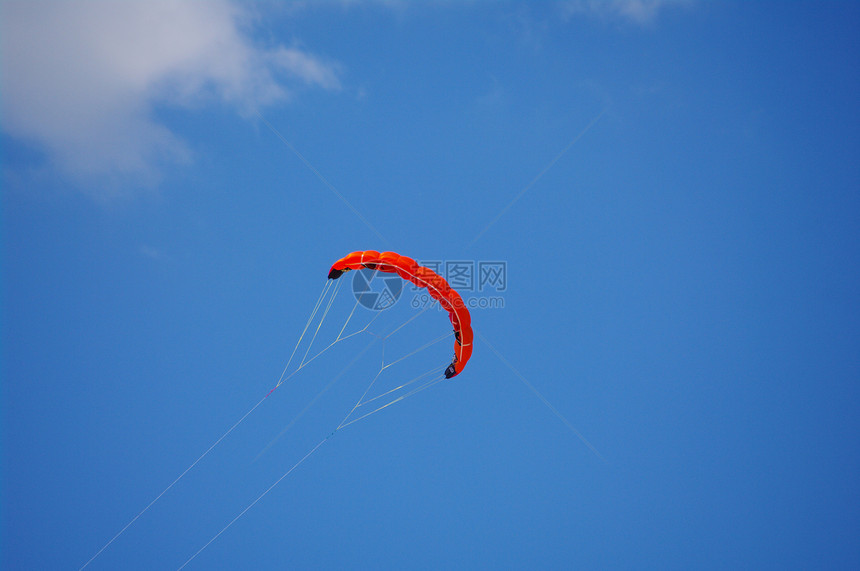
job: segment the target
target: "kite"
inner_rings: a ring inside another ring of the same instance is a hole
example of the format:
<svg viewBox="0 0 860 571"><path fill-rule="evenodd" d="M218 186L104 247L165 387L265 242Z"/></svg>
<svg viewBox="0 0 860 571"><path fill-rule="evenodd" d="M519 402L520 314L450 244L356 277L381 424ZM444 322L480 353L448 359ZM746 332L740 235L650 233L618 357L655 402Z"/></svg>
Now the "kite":
<svg viewBox="0 0 860 571"><path fill-rule="evenodd" d="M473 337L470 314L462 298L448 283L445 279L429 268L419 265L414 259L392 252L369 251L353 252L335 262L331 268L328 277L330 279L337 279L345 272L351 270L367 269L396 274L403 279L408 280L419 287L427 289L429 295L440 304L442 308L448 311L455 335L454 358L445 371L445 377L449 379L459 374L464 368L471 356Z"/></svg>

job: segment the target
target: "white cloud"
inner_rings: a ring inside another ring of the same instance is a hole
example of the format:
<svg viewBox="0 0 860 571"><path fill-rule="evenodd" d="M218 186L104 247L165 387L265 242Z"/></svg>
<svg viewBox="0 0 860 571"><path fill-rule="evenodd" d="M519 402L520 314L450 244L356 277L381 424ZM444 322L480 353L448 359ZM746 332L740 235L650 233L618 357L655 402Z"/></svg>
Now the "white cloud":
<svg viewBox="0 0 860 571"><path fill-rule="evenodd" d="M10 135L38 145L60 171L81 181L132 180L151 185L158 179L159 164L188 161L191 155L186 144L152 116L155 104L191 105L203 101L222 101L246 112L289 98L291 82L327 89L339 89L338 67L296 47L259 48L243 31L251 16L240 7L225 0L193 1L129 0L37 1L29 0L0 3L0 79L2 86L0 117L3 129Z"/></svg>
<svg viewBox="0 0 860 571"><path fill-rule="evenodd" d="M274 64L290 72L308 84L315 84L328 89L339 89L340 85L335 66L325 64L315 57L296 49L288 49L282 47L272 53L270 58Z"/></svg>
<svg viewBox="0 0 860 571"><path fill-rule="evenodd" d="M596 17L603 19L617 19L639 25L647 25L653 23L661 11L668 7L688 3L692 0L569 0L563 3L564 11L567 16L582 15Z"/></svg>

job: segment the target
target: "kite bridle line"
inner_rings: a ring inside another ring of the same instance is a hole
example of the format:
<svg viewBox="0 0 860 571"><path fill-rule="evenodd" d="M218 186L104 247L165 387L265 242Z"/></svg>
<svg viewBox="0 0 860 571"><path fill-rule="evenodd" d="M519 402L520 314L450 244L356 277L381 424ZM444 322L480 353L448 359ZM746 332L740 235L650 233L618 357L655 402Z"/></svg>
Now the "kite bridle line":
<svg viewBox="0 0 860 571"><path fill-rule="evenodd" d="M301 364L299 368L288 376L285 376L294 357L311 324L314 320L322 303L329 292L333 290L332 298L337 294L337 285L333 288L330 279L326 281L302 332L299 337L287 363L277 383L255 404L246 412L218 438L184 470L158 494L88 560L78 570L83 570L91 563L115 541L198 464L245 420L277 389L311 361L318 357L337 343L346 339L354 334L337 339L309 360Z"/></svg>
<svg viewBox="0 0 860 571"><path fill-rule="evenodd" d="M207 456L258 408L272 393L298 373L302 369L340 342L365 332L373 333L367 330L381 314L380 312L360 329L346 335L343 334L355 313L359 300L357 300L334 341L309 358L307 357L340 289L340 284L332 284L330 280L326 280L321 292L276 384L156 496L88 560L80 567L79 571L87 567L132 526L143 515ZM360 407L401 390L439 369L438 367L421 374L397 387L370 399L362 401L382 371L392 365L416 354L450 335L447 334L388 364L383 363L379 371L356 404L335 430L319 443L277 481L187 561L183 564L182 568L205 548L281 481L301 464L327 440L341 429L424 390L445 378L438 376L359 417L349 420L350 416ZM299 348L324 304L325 308L319 318L319 322L298 367L288 374L290 366ZM286 432L346 371L374 343L372 342L337 375L324 388L282 432ZM384 341L433 306L429 305L420 312L398 326L386 336L380 338Z"/></svg>
<svg viewBox="0 0 860 571"><path fill-rule="evenodd" d="M273 391L285 381L284 377L290 365L295 354L316 314L320 305L325 297L331 286L328 282L323 288L321 293L317 301L293 350L284 368L278 381L275 386L269 394Z"/></svg>
<svg viewBox="0 0 860 571"><path fill-rule="evenodd" d="M407 359L451 336L449 332L425 344L413 351L386 364L384 355L385 341L433 306L429 305L385 335L380 335L366 330L382 312L378 312L372 320L360 330L344 338L366 331L375 338L345 369L328 383L285 428L260 454L267 450L334 384L356 360L378 340L382 341L382 360L379 369L355 404L335 429L313 447L298 461L257 497L180 566L179 571L184 568L279 484L339 431L433 386L446 379L444 372L445 366L436 366L391 389L369 399L365 398L382 373L391 366ZM351 418L355 412L364 406L409 387L427 377L431 377L412 389L357 417ZM338 335L338 339L342 339L343 327ZM350 320L355 310L355 306L347 319Z"/></svg>
<svg viewBox="0 0 860 571"><path fill-rule="evenodd" d="M341 338L346 325L339 332L337 341L346 339L364 332L374 337L373 341L369 344L309 402L290 422L255 458L255 461L263 454L297 422L325 392L329 390L358 359L378 341L382 341L382 360L379 371L341 424L338 429L355 421L346 422L351 414L362 406L403 389L422 378L445 367L436 367L398 386L368 400L363 400L379 375L386 369L417 354L435 344L449 337L452 333L447 333L425 344L413 351L388 363L385 362L385 341L434 306L428 305L413 316L383 336L368 329L383 312L379 311L363 328ZM299 367L304 367L334 344L334 342ZM379 410L401 400L404 396L382 406ZM357 301L347 321L352 317L357 306ZM297 373L299 368L289 376ZM371 414L367 413L362 418Z"/></svg>
<svg viewBox="0 0 860 571"><path fill-rule="evenodd" d="M423 384L385 404L367 413L347 422L347 420L360 404L357 404L336 428L312 448L298 461L257 497L179 567L178 571L183 569L237 521L243 516L306 460L337 433L344 428L368 417L392 405L418 393L444 380L445 376L441 373L442 367L437 367L432 371L424 373L393 390L398 390L409 385L433 372L437 372L436 376ZM379 372L371 382L371 387L378 377ZM365 404L374 400L370 398Z"/></svg>
<svg viewBox="0 0 860 571"><path fill-rule="evenodd" d="M88 560L78 569L81 571L89 565L171 489L190 471L200 462L248 417L284 382L284 375L307 329L319 308L321 302L331 287L330 281L327 280L317 301L305 327L277 384L244 414L218 438L180 474L138 513Z"/></svg>

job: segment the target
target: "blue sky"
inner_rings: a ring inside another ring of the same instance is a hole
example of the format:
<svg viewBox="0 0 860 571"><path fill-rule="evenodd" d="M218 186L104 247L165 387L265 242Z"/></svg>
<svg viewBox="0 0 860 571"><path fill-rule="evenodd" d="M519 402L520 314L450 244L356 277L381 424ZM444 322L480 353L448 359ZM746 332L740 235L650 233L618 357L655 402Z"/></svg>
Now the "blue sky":
<svg viewBox="0 0 860 571"><path fill-rule="evenodd" d="M335 260L356 249L392 250L426 261L505 262L505 291L488 285L463 297L501 300L503 307L472 310L476 352L461 376L435 385L336 433L196 557L186 569L371 568L375 569L848 568L860 566L860 294L860 39L860 6L851 2L555 1L551 2L101 3L0 3L2 77L2 567L12 569L80 568L276 385ZM384 362L377 336L410 316L411 290L365 332L337 344L275 392L90 563L88 569L177 569L336 428ZM389 360L449 331L447 318L431 310L384 343ZM390 369L379 380L391 386L450 360L450 337ZM352 306L346 281L320 332L345 324ZM275 438L310 401L313 405L281 438Z"/></svg>

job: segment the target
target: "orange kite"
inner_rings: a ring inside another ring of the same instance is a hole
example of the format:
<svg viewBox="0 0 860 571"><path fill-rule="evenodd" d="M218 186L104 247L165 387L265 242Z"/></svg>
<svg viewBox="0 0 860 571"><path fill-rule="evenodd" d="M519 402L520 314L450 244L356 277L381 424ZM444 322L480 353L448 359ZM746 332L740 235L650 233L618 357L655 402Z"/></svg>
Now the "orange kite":
<svg viewBox="0 0 860 571"><path fill-rule="evenodd" d="M453 361L445 371L446 378L452 378L461 372L471 356L473 337L470 314L459 294L451 288L445 279L427 267L419 266L414 259L392 252L358 251L351 253L334 263L328 275L328 279L337 279L345 272L350 270L367 269L396 274L419 287L426 288L430 296L439 302L441 306L449 312L449 317L453 326L456 341Z"/></svg>

